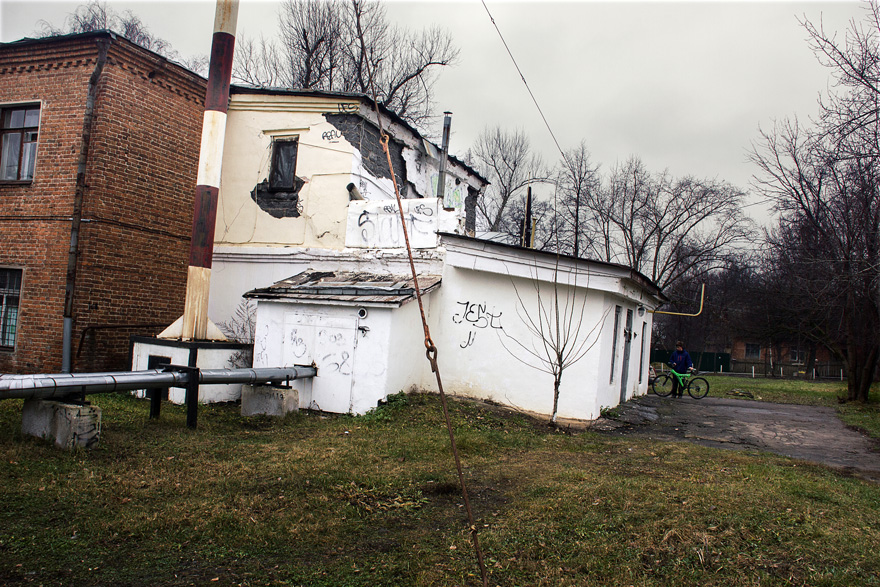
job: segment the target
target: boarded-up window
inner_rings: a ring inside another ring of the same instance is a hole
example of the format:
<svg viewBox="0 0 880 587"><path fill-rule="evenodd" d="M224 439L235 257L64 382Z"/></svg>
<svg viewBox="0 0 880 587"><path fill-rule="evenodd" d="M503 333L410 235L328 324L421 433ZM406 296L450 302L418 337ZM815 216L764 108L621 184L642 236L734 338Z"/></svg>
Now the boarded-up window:
<svg viewBox="0 0 880 587"><path fill-rule="evenodd" d="M269 178L269 187L270 191L296 191L295 176L298 145L298 139L291 140L280 140L273 143L271 168Z"/></svg>
<svg viewBox="0 0 880 587"><path fill-rule="evenodd" d="M305 182L296 175L298 148L298 138L273 140L271 150L271 163L268 178L257 184L251 194L252 198L262 210L276 218L300 217L302 210L299 193Z"/></svg>

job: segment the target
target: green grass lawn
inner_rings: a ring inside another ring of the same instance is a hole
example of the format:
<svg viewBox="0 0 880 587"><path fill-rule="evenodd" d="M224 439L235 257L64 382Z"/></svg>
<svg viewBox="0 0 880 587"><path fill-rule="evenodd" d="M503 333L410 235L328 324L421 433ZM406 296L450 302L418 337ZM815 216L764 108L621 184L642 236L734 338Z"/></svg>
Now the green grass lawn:
<svg viewBox="0 0 880 587"><path fill-rule="evenodd" d="M103 410L103 436L97 449L63 452L44 442L20 436L21 401L0 401L0 585L302 585L317 586L480 585L437 396L395 396L395 402L365 417L330 417L302 412L279 420L240 417L235 405L201 407L198 431L187 430L182 408L165 406L161 421L148 421L148 403L125 396L93 396ZM720 585L880 585L880 486L782 457L590 433L562 434L540 423L482 404L452 400L451 411L492 585Z"/></svg>

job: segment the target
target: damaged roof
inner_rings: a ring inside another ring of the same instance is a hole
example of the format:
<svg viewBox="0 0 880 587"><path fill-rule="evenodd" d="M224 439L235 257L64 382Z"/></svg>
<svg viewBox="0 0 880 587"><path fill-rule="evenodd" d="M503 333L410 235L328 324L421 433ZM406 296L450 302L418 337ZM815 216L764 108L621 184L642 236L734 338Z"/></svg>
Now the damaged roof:
<svg viewBox="0 0 880 587"><path fill-rule="evenodd" d="M278 282L268 287L256 289L244 294L244 298L263 300L280 300L314 304L388 306L398 307L417 298L412 276L346 271L318 271L309 269L298 274ZM424 274L417 277L422 294L430 292L440 286L441 275Z"/></svg>
<svg viewBox="0 0 880 587"><path fill-rule="evenodd" d="M380 102L376 103L371 96L363 93L297 88L280 88L276 87L268 88L237 84L230 84L230 94L290 95L295 96L310 96L334 98L348 98L362 101L372 106L377 105L380 111L400 125L406 128L416 137L420 139L426 154L436 159L440 157L441 147L424 137L421 132L406 120ZM448 158L463 168L469 173L486 185L490 184L489 180L485 178L473 167L451 153L447 153Z"/></svg>

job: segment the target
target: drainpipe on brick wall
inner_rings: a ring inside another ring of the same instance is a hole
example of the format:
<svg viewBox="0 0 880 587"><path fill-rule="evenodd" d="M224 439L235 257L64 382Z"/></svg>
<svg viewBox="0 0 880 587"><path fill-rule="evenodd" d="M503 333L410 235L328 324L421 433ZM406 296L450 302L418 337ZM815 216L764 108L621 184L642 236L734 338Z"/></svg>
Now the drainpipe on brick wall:
<svg viewBox="0 0 880 587"><path fill-rule="evenodd" d="M97 39L98 53L97 62L89 80L87 100L83 120L82 141L78 159L75 192L68 257L63 320L62 371L68 374L71 370L71 357L73 322L73 311L79 243L79 237L85 189L85 178L94 114L94 108L99 80L106 62L110 41L106 39Z"/></svg>

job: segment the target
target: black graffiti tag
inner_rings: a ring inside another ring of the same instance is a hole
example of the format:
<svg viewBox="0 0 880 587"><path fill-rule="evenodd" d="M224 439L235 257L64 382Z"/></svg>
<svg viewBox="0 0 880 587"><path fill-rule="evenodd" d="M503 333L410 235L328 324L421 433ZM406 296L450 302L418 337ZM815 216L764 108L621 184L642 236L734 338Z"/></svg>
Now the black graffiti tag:
<svg viewBox="0 0 880 587"><path fill-rule="evenodd" d="M454 323L459 324L466 322L471 326L475 328L482 329L489 328L498 329L502 328L500 321L503 312L494 313L487 310L487 303L479 304L466 301L456 303L463 306L462 310L453 315L452 319Z"/></svg>
<svg viewBox="0 0 880 587"><path fill-rule="evenodd" d="M463 307L453 315L452 320L455 324L464 324L470 328L479 329L484 329L488 328L497 329L502 329L501 320L502 312L488 311L486 303L475 303L468 301L456 303ZM464 349L474 344L475 338L475 330L469 330L467 341L460 344L460 348Z"/></svg>

